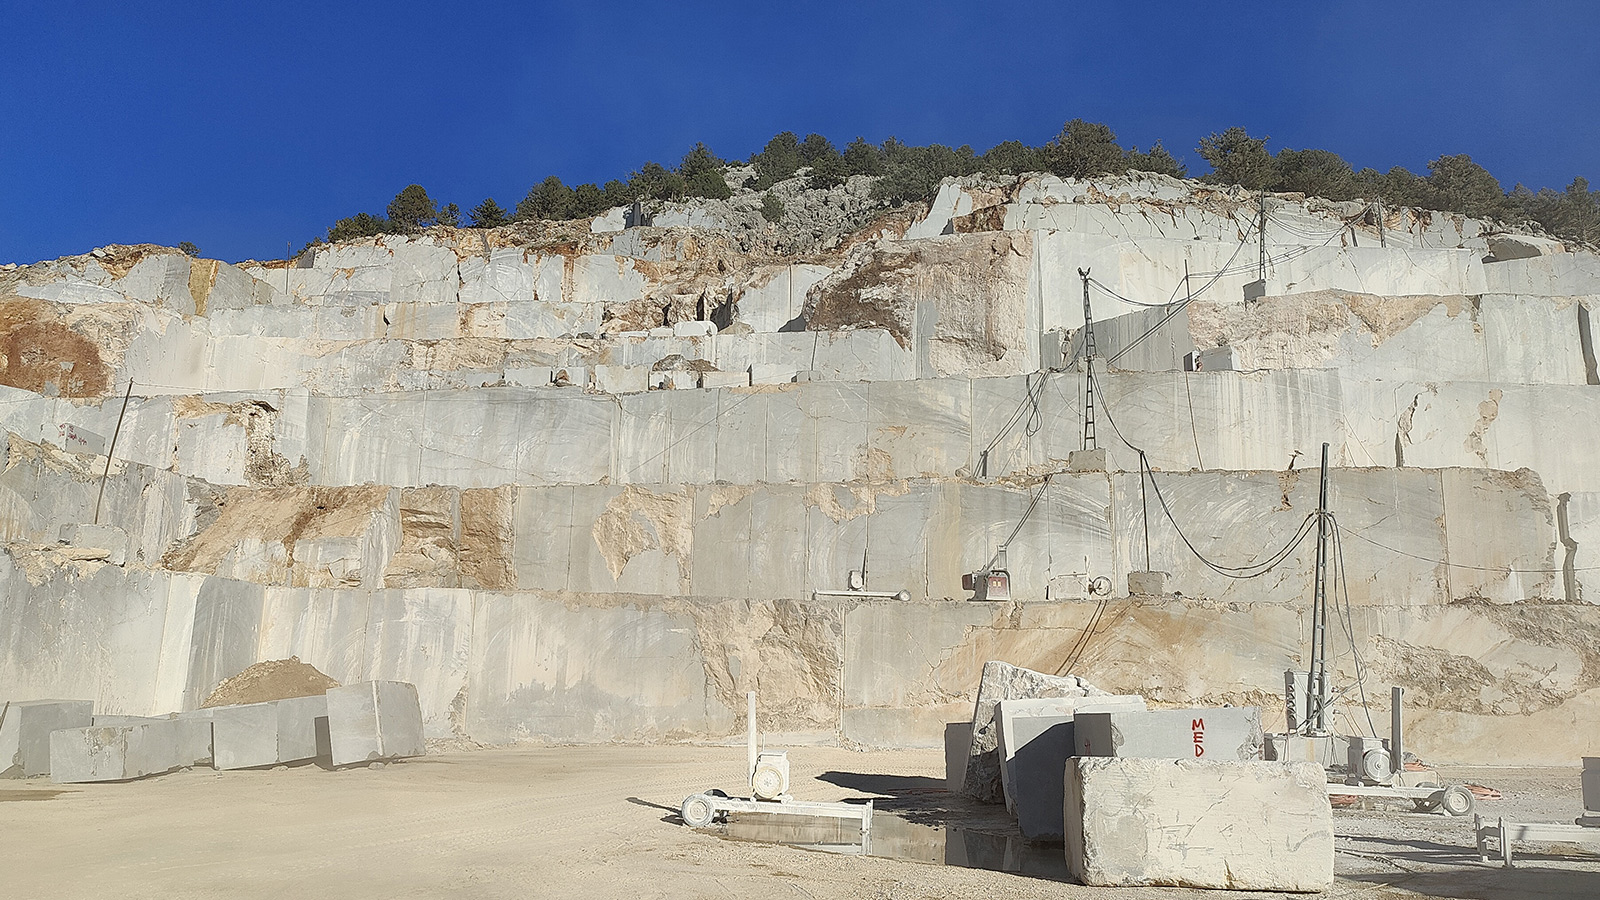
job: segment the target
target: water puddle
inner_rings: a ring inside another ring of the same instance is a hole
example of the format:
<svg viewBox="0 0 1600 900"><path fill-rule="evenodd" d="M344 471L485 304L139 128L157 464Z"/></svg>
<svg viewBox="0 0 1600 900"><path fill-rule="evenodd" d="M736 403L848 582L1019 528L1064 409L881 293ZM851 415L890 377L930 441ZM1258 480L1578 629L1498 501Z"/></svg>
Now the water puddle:
<svg viewBox="0 0 1600 900"><path fill-rule="evenodd" d="M931 864L986 869L1056 880L1068 880L1064 851L1060 844L1031 843L1014 833L978 831L945 824L920 824L887 812L874 812L870 840L863 846L857 822L755 814L731 814L721 833L726 839L785 844L808 850L899 859Z"/></svg>

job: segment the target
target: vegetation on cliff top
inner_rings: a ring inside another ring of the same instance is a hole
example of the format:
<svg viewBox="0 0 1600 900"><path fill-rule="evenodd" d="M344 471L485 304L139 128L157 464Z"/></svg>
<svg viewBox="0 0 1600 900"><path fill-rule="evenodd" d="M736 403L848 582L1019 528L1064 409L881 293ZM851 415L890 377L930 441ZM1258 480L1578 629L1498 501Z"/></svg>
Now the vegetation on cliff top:
<svg viewBox="0 0 1600 900"><path fill-rule="evenodd" d="M535 184L509 214L491 197L468 212L467 227L492 227L522 220L565 220L585 218L631 203L730 198L733 192L725 177L730 167L748 165L755 173L740 187L762 193L779 182L804 174L809 188L829 189L856 175L872 176L872 196L890 206L930 199L944 177L976 174L1015 175L1038 171L1079 178L1145 171L1186 178L1187 168L1158 141L1145 151L1122 145L1107 125L1074 118L1051 140L1037 147L1009 139L978 155L970 146L906 145L891 137L877 145L858 137L841 150L819 134L779 133L747 161L725 161L700 142L672 168L649 161L625 179L570 187L553 174ZM1515 222L1530 222L1565 240L1600 243L1600 196L1582 176L1574 179L1564 191L1529 189L1518 183L1510 192L1466 154L1441 156L1428 164L1425 176L1397 166L1383 173L1371 168L1356 170L1335 152L1318 149L1266 149L1269 138L1234 126L1201 139L1195 151L1212 169L1201 181L1278 192L1298 192L1333 200L1382 198L1384 202ZM385 217L362 212L336 222L325 237L333 242L385 233L403 233L436 224L462 225L457 205L438 206L421 185L405 187L387 207ZM778 198L765 194L762 212L770 222L783 214Z"/></svg>

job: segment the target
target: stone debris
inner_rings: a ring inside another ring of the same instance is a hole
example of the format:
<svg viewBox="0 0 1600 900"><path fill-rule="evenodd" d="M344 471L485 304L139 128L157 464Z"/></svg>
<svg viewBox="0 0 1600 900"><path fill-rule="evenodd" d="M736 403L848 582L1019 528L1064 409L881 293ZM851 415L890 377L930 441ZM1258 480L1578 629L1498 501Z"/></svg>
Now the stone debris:
<svg viewBox="0 0 1600 900"><path fill-rule="evenodd" d="M79 523L70 523L60 526L60 543L76 548L91 549L103 551L103 556L98 557L110 565L121 566L126 565L129 547L129 539L127 534L122 528L112 525L98 525Z"/></svg>
<svg viewBox="0 0 1600 900"><path fill-rule="evenodd" d="M1070 874L1082 884L1100 886L1176 886L1213 889L1308 892L1321 891L1332 885L1334 848L1332 818L1324 769L1312 762L1221 761L1077 757L1066 762L1064 809L1067 863Z"/></svg>
<svg viewBox="0 0 1600 900"><path fill-rule="evenodd" d="M201 707L232 706L301 697L319 696L332 688L339 687L339 683L296 657L285 659L264 661L253 664L236 675L223 680L202 703Z"/></svg>
<svg viewBox="0 0 1600 900"><path fill-rule="evenodd" d="M1045 698L1068 699L1111 696L1075 675L1053 676L999 661L984 663L972 720L972 740L962 790L966 795L987 803L1004 803L998 747L998 727L995 711L1000 701Z"/></svg>

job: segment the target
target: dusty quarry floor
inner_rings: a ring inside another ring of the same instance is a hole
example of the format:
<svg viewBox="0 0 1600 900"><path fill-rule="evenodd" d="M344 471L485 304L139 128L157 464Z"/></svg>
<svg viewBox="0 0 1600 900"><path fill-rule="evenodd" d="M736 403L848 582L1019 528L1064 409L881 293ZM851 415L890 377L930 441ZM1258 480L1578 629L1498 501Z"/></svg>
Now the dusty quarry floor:
<svg viewBox="0 0 1600 900"><path fill-rule="evenodd" d="M1088 888L1033 876L886 858L840 856L695 832L676 824L676 807L688 793L716 786L732 789L743 762L743 748L602 746L447 753L384 767L333 772L313 768L223 773L199 770L134 783L66 786L40 780L0 781L0 898L249 898L582 897L853 898L1110 898L1118 900L1212 895L1189 890ZM1386 812L1336 812L1338 897L1600 898L1600 858L1554 845L1520 853L1515 871L1476 862L1469 820ZM963 827L1004 849L1005 819L942 791L943 755L933 750L874 752L802 747L792 752L796 795L806 800L869 796L906 826L890 831L941 834L930 826ZM1569 823L1578 810L1577 770L1481 769L1446 773L1502 789L1507 799L1479 804L1486 815ZM942 859L942 848L899 842L914 857ZM1048 868L1059 847L1023 854Z"/></svg>

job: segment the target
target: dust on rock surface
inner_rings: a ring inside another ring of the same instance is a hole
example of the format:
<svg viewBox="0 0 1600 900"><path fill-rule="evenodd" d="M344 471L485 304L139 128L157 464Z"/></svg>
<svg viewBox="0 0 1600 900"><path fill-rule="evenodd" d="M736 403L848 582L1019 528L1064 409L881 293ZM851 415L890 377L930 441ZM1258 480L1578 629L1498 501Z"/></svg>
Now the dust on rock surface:
<svg viewBox="0 0 1600 900"><path fill-rule="evenodd" d="M377 770L187 773L136 783L93 785L39 802L3 804L8 856L32 862L9 874L9 896L274 898L301 893L313 877L320 897L343 898L414 896L531 897L601 897L996 898L1098 898L1134 900L1195 896L1288 897L1271 893L1240 895L1167 888L1092 888L1034 877L884 858L840 856L778 845L732 841L678 825L676 811L684 796L716 786L734 792L745 756L743 747L613 745L497 750L429 756ZM1510 872L1475 861L1469 820L1376 811L1336 815L1338 880L1324 898L1456 897L1592 898L1600 884L1600 858L1561 854L1558 847L1532 848ZM871 797L879 809L919 824L955 822L1005 830L1004 813L944 791L941 750L853 751L805 746L791 751L794 795L807 801ZM1577 805L1577 770L1475 770L1445 774L1502 788L1508 797L1484 813L1528 819ZM41 781L0 784L0 793L39 790Z"/></svg>
<svg viewBox="0 0 1600 900"><path fill-rule="evenodd" d="M270 660L256 663L230 678L224 679L202 704L202 708L262 702L325 694L328 689L339 687L340 683L319 671L314 666L301 662L297 656L281 660Z"/></svg>

